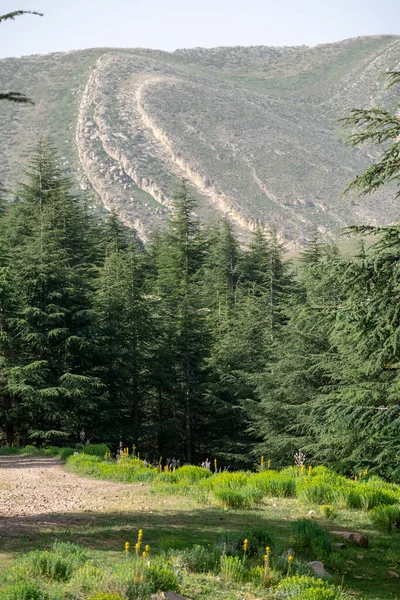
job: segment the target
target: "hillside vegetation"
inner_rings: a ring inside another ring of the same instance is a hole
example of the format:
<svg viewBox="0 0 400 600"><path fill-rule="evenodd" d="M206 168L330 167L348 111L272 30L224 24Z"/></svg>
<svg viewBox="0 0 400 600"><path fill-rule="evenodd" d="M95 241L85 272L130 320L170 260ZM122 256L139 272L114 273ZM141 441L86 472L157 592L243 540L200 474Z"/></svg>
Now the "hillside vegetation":
<svg viewBox="0 0 400 600"><path fill-rule="evenodd" d="M313 47L247 47L182 50L171 53L138 49L97 49L0 60L0 88L20 90L35 100L35 106L23 108L3 102L0 108L0 181L11 188L18 178L19 167L41 134L50 133L60 151L64 168L78 177L80 188L93 190L92 202L115 209L122 220L136 228L143 239L163 223L171 211L171 199L182 177L186 179L203 218L225 215L233 222L242 239L259 225L276 230L288 249L304 246L313 231L317 230L324 238L333 235L340 227L354 223L385 224L393 222L399 214L390 187L360 204L352 198L338 200L347 183L366 168L373 157L370 148L350 149L342 144L340 131L334 121L355 106L384 106L392 103L393 97L383 93L384 84L378 75L396 65L400 40L394 36L373 36Z"/></svg>

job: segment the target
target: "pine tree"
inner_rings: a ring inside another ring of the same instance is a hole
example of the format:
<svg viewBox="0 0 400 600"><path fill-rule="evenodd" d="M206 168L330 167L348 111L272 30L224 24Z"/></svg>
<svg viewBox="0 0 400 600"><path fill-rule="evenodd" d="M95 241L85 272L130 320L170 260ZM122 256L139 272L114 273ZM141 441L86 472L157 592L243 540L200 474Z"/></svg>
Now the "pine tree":
<svg viewBox="0 0 400 600"><path fill-rule="evenodd" d="M260 401L253 404L252 423L252 430L260 436L262 440L256 449L257 454L267 456L277 465L285 465L292 461L293 454L299 447L310 453L310 445L315 438L310 430L310 405L319 391L330 382L326 369L325 361L331 350L329 335L332 329L331 314L327 308L325 300L331 302L333 281L329 279L330 250L322 247L314 242L303 255L301 263L301 280L300 289L295 285L287 296L283 308L287 321L275 336L272 355L258 382L257 390Z"/></svg>
<svg viewBox="0 0 400 600"><path fill-rule="evenodd" d="M105 386L102 411L104 415L103 432L112 443L116 444L121 440L137 446L142 442L142 415L145 408L142 401L145 394L146 366L149 340L152 335L152 325L147 302L144 296L144 284L143 253L130 240L135 237L124 226L119 223L115 215L111 215L108 219L104 235L106 241L104 263L100 270L94 310L98 322L97 336L99 351L98 374Z"/></svg>
<svg viewBox="0 0 400 600"><path fill-rule="evenodd" d="M209 336L203 309L199 276L204 259L205 241L201 233L198 222L194 217L195 203L188 193L187 186L183 183L174 200L174 215L170 222L167 234L158 237L157 247L154 251L157 275L154 287L154 294L161 299L157 308L156 319L163 322L163 338L168 341L173 365L174 389L174 398L169 408L174 414L172 431L175 438L174 445L184 456L186 461L191 462L199 450L200 433L203 423L210 418L206 411L203 389L205 378L205 358L208 352ZM184 447L177 445L177 438L184 440Z"/></svg>
<svg viewBox="0 0 400 600"><path fill-rule="evenodd" d="M91 375L93 359L92 328L89 278L91 253L87 243L85 215L80 201L70 193L68 180L64 178L58 166L56 154L49 141L40 141L36 154L31 162L27 183L20 186L19 201L13 209L8 230L12 284L18 308L12 325L21 347L20 364L12 369L12 395L18 398L30 427L30 435L36 439L61 439L78 433L83 428L93 428L93 413L99 381Z"/></svg>

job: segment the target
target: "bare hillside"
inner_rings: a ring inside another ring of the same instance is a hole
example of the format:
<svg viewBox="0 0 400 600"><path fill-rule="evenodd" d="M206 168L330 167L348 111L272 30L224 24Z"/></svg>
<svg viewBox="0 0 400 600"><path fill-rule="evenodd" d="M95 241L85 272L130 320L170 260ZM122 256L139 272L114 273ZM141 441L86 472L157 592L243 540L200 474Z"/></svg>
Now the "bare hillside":
<svg viewBox="0 0 400 600"><path fill-rule="evenodd" d="M393 222L398 216L398 205L390 188L362 202L340 196L347 183L367 166L374 157L372 149L351 150L343 145L335 120L352 107L390 105L395 99L384 91L379 75L399 64L400 36L373 36L313 47L246 47L182 50L170 53L138 49L97 49L0 60L0 88L23 92L35 99L34 107L2 104L0 108L0 180L9 188L22 178L21 167L40 135L50 134L59 148L64 166L78 177L81 189L92 190L93 201L117 211L122 220L136 227L143 240L169 217L171 199L182 177L186 179L199 202L199 212L203 219L226 214L235 224L243 238L259 224L278 231L288 248L301 247L315 228L328 238L342 226L359 222L377 224Z"/></svg>

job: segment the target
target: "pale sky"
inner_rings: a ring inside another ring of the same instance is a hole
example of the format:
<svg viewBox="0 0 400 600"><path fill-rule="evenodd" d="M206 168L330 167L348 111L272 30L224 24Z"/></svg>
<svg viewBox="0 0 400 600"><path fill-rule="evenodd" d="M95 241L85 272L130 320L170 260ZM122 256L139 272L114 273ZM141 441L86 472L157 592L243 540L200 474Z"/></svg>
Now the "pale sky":
<svg viewBox="0 0 400 600"><path fill-rule="evenodd" d="M15 56L97 47L138 47L171 50L178 48L246 45L315 45L363 35L400 34L400 0L0 0L0 15L18 9L41 11L46 14L43 18L27 15L0 24L0 57Z"/></svg>

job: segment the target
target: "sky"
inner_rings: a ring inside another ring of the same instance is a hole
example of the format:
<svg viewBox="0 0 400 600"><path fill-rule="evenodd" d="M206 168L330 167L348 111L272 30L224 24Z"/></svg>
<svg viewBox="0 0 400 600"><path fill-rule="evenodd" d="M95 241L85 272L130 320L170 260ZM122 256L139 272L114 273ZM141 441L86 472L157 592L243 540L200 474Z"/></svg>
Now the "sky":
<svg viewBox="0 0 400 600"><path fill-rule="evenodd" d="M138 47L160 49L170 51L178 48L259 45L276 46L305 44L311 46L363 35L400 34L400 0L313 0L0 0L0 15L19 9L41 11L45 17L27 15L0 24L0 58L95 47Z"/></svg>

